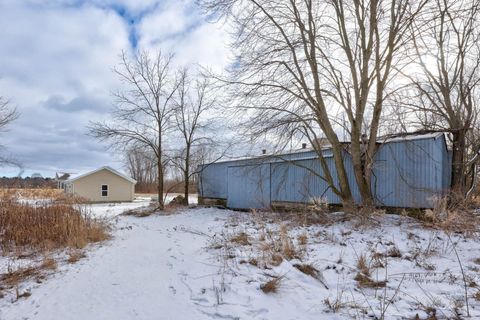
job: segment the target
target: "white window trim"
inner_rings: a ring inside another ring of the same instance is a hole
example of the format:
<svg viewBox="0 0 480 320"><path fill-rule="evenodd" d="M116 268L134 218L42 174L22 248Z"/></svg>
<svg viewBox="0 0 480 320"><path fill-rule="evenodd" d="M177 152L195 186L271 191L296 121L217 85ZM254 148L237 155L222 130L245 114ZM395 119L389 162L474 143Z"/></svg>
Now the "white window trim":
<svg viewBox="0 0 480 320"><path fill-rule="evenodd" d="M101 191L100 189L101 193L101 196L104 197L108 197L109 195L109 185L107 184L102 184L101 187ZM104 196L103 193L104 189L103 191L103 186L107 186L107 190L105 191L107 191L107 195Z"/></svg>

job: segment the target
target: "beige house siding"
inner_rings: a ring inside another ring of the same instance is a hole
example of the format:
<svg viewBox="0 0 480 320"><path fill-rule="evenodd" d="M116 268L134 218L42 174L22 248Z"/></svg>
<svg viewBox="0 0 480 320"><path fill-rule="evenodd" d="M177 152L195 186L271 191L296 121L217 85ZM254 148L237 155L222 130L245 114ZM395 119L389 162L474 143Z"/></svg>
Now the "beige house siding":
<svg viewBox="0 0 480 320"><path fill-rule="evenodd" d="M93 173L82 177L70 182L73 185L70 191L81 197L85 198L93 202L107 202L130 201L134 200L134 188L135 184L110 171L107 169L103 169ZM108 185L108 196L102 196L102 185Z"/></svg>

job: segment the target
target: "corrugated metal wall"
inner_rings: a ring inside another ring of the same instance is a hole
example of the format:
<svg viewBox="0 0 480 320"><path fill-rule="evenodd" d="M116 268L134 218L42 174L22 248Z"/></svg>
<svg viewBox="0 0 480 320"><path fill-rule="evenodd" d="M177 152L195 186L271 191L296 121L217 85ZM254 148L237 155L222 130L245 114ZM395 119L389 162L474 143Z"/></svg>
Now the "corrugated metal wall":
<svg viewBox="0 0 480 320"><path fill-rule="evenodd" d="M321 177L322 169L315 152L308 151L298 153L215 163L205 166L199 178L199 193L201 197L226 199L229 208L265 208L270 206L271 202L310 202L313 198L322 199L330 204L339 204L340 200ZM435 137L392 141L381 145L375 157L372 189L378 205L393 207L416 207L425 208L432 207L434 198L445 194L450 182L450 157L446 148L445 137L443 135ZM351 189L355 200L360 203L360 197L355 180L350 154L344 152L344 161ZM324 155L337 186L338 180L332 155L327 151Z"/></svg>
<svg viewBox="0 0 480 320"><path fill-rule="evenodd" d="M270 163L255 165L232 166L228 167L228 179L227 186L228 191L227 200L227 206L231 208L269 208L271 203L270 192L271 183L270 182Z"/></svg>
<svg viewBox="0 0 480 320"><path fill-rule="evenodd" d="M442 138L436 138L392 142L384 144L379 148L375 158L374 177L372 183L372 189L378 204L393 207L416 207L425 208L432 207L435 198L444 194L445 189L445 185L448 179L445 178L449 171L448 165L445 161L447 152L443 136Z"/></svg>

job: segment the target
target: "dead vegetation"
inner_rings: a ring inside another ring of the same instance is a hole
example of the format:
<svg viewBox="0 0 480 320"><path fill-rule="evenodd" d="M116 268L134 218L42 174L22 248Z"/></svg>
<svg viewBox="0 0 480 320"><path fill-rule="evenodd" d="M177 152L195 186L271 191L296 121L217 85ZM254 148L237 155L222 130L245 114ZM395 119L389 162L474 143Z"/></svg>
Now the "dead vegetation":
<svg viewBox="0 0 480 320"><path fill-rule="evenodd" d="M367 262L367 260L366 255L362 253L358 258L357 261L357 267L360 273L368 277L369 275L370 277L370 268Z"/></svg>
<svg viewBox="0 0 480 320"><path fill-rule="evenodd" d="M0 188L0 198L12 198L43 199L47 199L58 200L65 199L65 194L62 189L44 188Z"/></svg>
<svg viewBox="0 0 480 320"><path fill-rule="evenodd" d="M67 203L62 203L31 205L21 203L11 198L0 198L0 224L1 228L0 245L4 252L18 251L19 249L30 250L45 250L60 249L68 247L73 248L84 248L87 244L106 240L108 237L108 227L105 222L93 218L82 208L73 204Z"/></svg>
<svg viewBox="0 0 480 320"><path fill-rule="evenodd" d="M86 257L86 255L83 251L79 250L75 250L68 253L68 257L67 262L72 264L77 262L81 259L85 257Z"/></svg>
<svg viewBox="0 0 480 320"><path fill-rule="evenodd" d="M260 289L266 294L279 292L278 291L279 287L282 279L283 277L278 276L274 276L272 279L260 285Z"/></svg>
<svg viewBox="0 0 480 320"><path fill-rule="evenodd" d="M250 245L250 243L248 235L244 232L241 232L235 235L230 238L230 242L238 244L243 246Z"/></svg>
<svg viewBox="0 0 480 320"><path fill-rule="evenodd" d="M355 276L354 281L355 279L360 287L371 288L382 288L386 286L386 281L377 281L372 279L371 277L360 272Z"/></svg>
<svg viewBox="0 0 480 320"><path fill-rule="evenodd" d="M18 291L18 285L22 282L29 279L34 279L37 283L41 283L44 278L46 272L53 271L57 269L57 263L54 258L45 257L40 263L34 266L23 267L15 269L9 267L6 273L0 275L0 287L3 289L7 289L17 287Z"/></svg>
<svg viewBox="0 0 480 320"><path fill-rule="evenodd" d="M343 308L363 314L372 314L381 319L386 319L387 310L399 300L403 300L402 293L410 291L402 285L413 281L424 290L423 284L433 282L444 283L449 286L462 285L462 272L454 266L443 276L432 272L436 266L443 270L436 261L452 253L457 242L467 238L464 233L448 231L424 220L420 221L406 217L394 216L390 217L382 212L366 220L369 226L376 220L374 228L379 232L358 225L359 219L354 219L342 214L332 214L333 219L326 224L305 226L305 219L289 221L275 213L259 212L254 211L249 215L237 213L227 226L237 231L226 235L224 248L228 248L235 251L235 255L241 259L240 264L258 267L251 272L283 272L291 266L295 269L295 277L289 278L276 276L263 281L260 286L261 291L269 294L278 292L283 282L288 288L296 282L300 272L319 281L318 285L326 287L328 296L324 301L329 312L338 312ZM464 294L472 300L480 299L480 292L473 276L465 274L463 281L468 287ZM448 307L444 305L437 307L442 313L463 314L468 305L462 300L462 304L453 301L451 311L445 311ZM338 256L330 257L315 251L318 246L326 250L333 246L338 252ZM477 272L480 268L474 264L480 264L480 258L471 257L467 269ZM343 296L341 287L346 283L353 283L351 296ZM382 301L379 305L368 305L373 293ZM331 283L333 275L341 279L337 285L328 286L323 274ZM398 270L399 263L407 265L409 270L402 271ZM237 266L234 259L229 261L230 266ZM392 229L394 233L384 233ZM450 235L455 241L448 240Z"/></svg>
<svg viewBox="0 0 480 320"><path fill-rule="evenodd" d="M320 270L319 270L312 265L310 264L294 264L293 266L300 271L305 274L310 276L315 279L321 282L325 287L328 291L329 288L326 283L324 278Z"/></svg>
<svg viewBox="0 0 480 320"><path fill-rule="evenodd" d="M449 232L459 232L465 235L470 236L478 234L478 229L479 221L477 215L473 214L473 211L480 207L480 198L473 196L462 197L454 194L450 194L442 198L437 199L433 208L431 209L427 209L414 217L420 220L428 227L440 229Z"/></svg>

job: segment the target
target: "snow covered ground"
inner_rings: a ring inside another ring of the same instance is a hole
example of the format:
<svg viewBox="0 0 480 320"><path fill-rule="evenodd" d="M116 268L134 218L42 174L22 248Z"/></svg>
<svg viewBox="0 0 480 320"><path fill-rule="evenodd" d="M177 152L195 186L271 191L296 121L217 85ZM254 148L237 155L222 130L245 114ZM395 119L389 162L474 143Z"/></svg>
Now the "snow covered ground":
<svg viewBox="0 0 480 320"><path fill-rule="evenodd" d="M443 231L426 229L408 218L391 215L376 217L378 225L358 228L354 221L347 221L302 227L255 214L208 208L197 208L166 216L154 215L143 218L121 216L116 219L114 238L104 244L91 247L85 258L74 264L61 264L57 273L51 275L41 284L25 282L21 289L30 289L31 296L13 302L8 296L0 300L0 319L258 319L357 319L380 317L383 313L386 319L412 318L417 314L423 319L427 317L427 312L436 312L437 318L449 318L459 314L464 317L466 313L464 281L455 251L458 255L465 273L470 315L474 318L480 318L480 304L475 298L480 280L480 243L478 238L466 238L457 234L446 235ZM386 280L386 287L372 288L360 286L355 277L359 273L357 262L363 255L372 280L380 282ZM280 264L271 262L271 255L278 249L281 253L286 243L290 244L296 257L290 260L284 259ZM129 206L121 204L113 206L94 206L92 210L101 215L112 216ZM260 288L266 281L280 276L278 292L266 294ZM309 264L320 270L317 279L298 271L294 264ZM245 241L231 241L245 234Z"/></svg>

